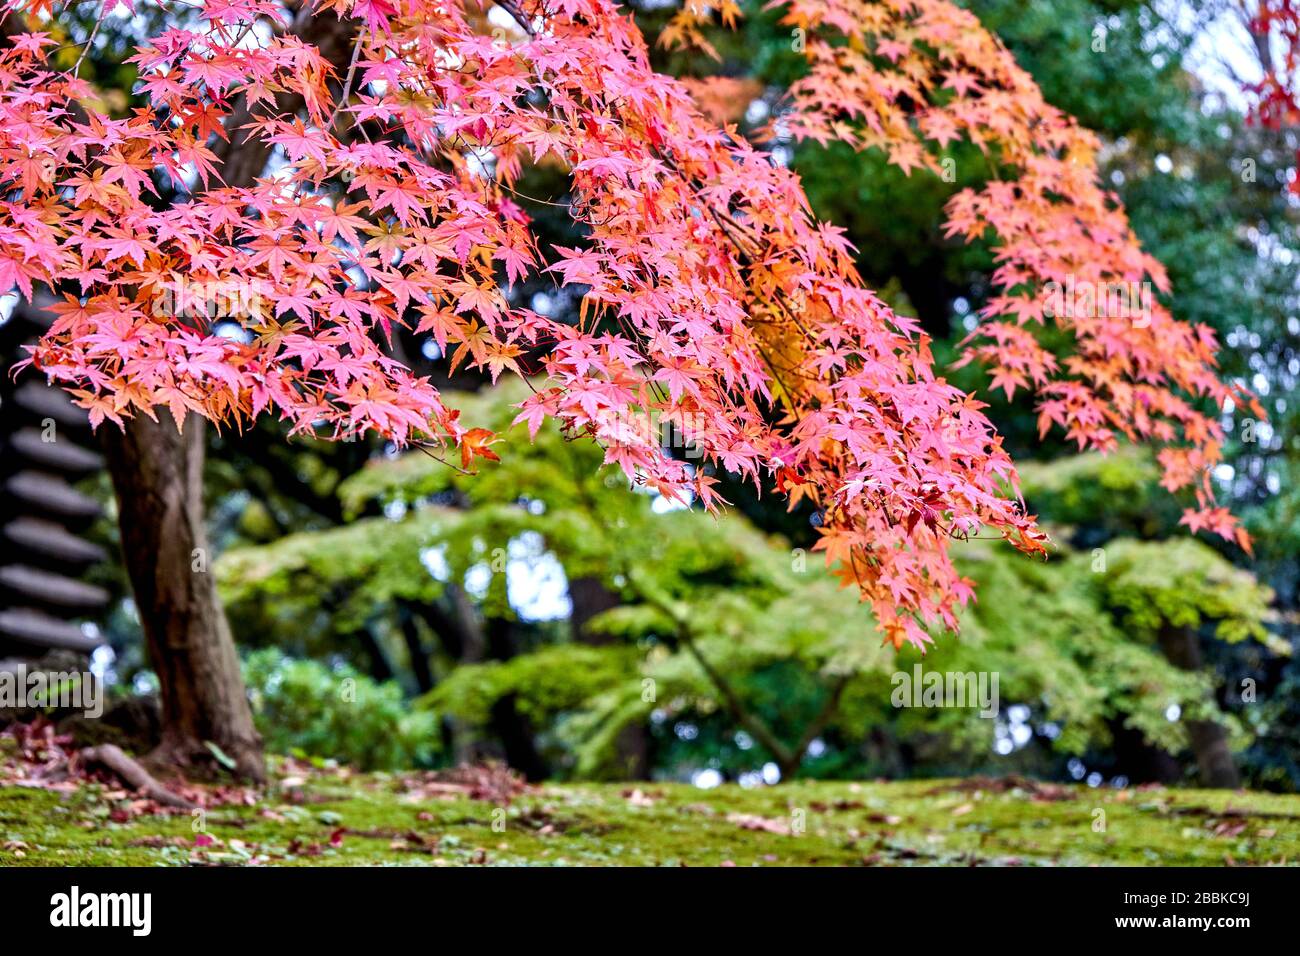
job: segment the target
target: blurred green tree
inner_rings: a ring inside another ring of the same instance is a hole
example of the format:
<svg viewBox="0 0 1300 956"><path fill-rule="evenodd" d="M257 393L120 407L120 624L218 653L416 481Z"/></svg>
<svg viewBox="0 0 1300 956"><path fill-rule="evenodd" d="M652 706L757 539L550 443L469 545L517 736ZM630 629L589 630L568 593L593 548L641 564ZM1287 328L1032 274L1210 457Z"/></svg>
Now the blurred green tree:
<svg viewBox="0 0 1300 956"><path fill-rule="evenodd" d="M586 777L681 776L712 766L738 777L772 762L782 778L799 773L911 772L920 758L937 767L981 767L1027 746L1012 723L1032 724L1041 767L1110 744L1115 725L1131 727L1148 745L1177 753L1195 741L1195 727L1213 725L1238 749L1249 736L1213 702L1214 679L1200 668L1175 666L1160 653L1160 628L1212 626L1223 639L1267 641L1268 591L1196 541L1116 542L1101 565L1093 552L1067 550L1046 563L1030 562L990 542L972 542L962 553L963 568L981 581L981 599L966 612L962 639L941 641L922 666L942 673L998 674L999 711L982 720L971 708L891 707L896 674L910 675L920 656L875 646L863 606L821 568L821 559L733 514L719 520L631 488L619 471L599 468L600 450L546 427L529 443L525 426L509 426L525 386L515 382L462 400L468 418L503 434L502 460L470 477L418 452L374 461L339 487L347 524L228 551L216 566L223 596L238 630L301 653L327 657L357 647L357 629L368 628L423 694L423 704L457 729L461 753L502 752L525 771ZM590 614L575 598L575 581L597 582L604 595ZM1071 501L1078 495L1047 469L1043 483ZM510 647L484 651L492 634L512 634ZM1013 704L1026 710L1023 720L1009 721ZM1171 566L1183 576L1160 584ZM409 676L427 666L428 682ZM416 639L403 626L410 614Z"/></svg>

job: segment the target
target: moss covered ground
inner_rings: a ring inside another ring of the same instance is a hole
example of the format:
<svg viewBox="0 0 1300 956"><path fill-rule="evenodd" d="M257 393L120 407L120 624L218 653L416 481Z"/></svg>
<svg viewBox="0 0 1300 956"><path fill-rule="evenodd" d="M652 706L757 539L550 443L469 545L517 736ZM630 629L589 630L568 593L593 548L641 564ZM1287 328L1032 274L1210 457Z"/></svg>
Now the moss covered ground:
<svg viewBox="0 0 1300 956"><path fill-rule="evenodd" d="M220 790L221 803L200 813L164 811L104 784L82 781L59 790L13 785L0 786L0 865L692 865L1212 865L1287 864L1300 860L1300 797L1162 788L1114 790L1039 784L1024 780L873 782L799 782L748 791L732 785L705 790L679 784L568 784L531 787L507 799L434 782L428 775L357 774L330 771L278 776L267 791Z"/></svg>

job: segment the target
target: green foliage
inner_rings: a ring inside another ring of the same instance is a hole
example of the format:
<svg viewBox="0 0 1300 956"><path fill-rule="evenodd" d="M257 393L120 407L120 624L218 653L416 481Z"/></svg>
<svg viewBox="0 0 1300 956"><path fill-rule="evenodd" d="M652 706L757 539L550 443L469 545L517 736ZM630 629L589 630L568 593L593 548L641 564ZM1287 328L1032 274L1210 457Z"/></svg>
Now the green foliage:
<svg viewBox="0 0 1300 956"><path fill-rule="evenodd" d="M1023 494L1029 508L1045 522L1081 527L1091 544L1116 535L1152 537L1170 533L1175 529L1180 510L1177 502L1159 486L1160 469L1148 451L1131 446L1123 446L1107 456L1096 452L1068 456L1047 462L1028 461L1018 465Z"/></svg>
<svg viewBox="0 0 1300 956"><path fill-rule="evenodd" d="M514 385L464 398L465 421L499 432L501 461L467 477L421 453L376 460L343 483L341 497L354 522L332 531L296 534L268 547L233 551L217 565L233 614L275 627L307 627L318 591L341 594L331 628L355 626L396 600L438 601L450 583L463 587L473 569L488 569L490 584L473 597L484 618L511 617L504 554L531 534L535 553L553 556L568 578L596 577L619 601L586 624L589 643L576 643L560 629L511 659L452 666L422 704L434 713L486 733L497 704L506 699L543 737L560 772L594 779L618 773L620 740L633 728L650 728L663 773L713 765L738 773L763 761L763 747L738 747L737 722L723 694L685 641L684 626L696 651L782 741L794 742L817 716L834 684L844 680L842 697L821 733L832 763L848 773L864 766L854 753L868 729L916 746L953 769L988 767L1009 706L1025 705L1047 753L1078 755L1109 744L1117 724L1135 728L1152 744L1175 752L1187 745L1185 722L1167 719L1172 704L1191 717L1228 721L1215 705L1210 675L1179 670L1163 656L1152 637L1161 625L1211 626L1225 640L1266 639L1269 592L1204 545L1182 538L1160 542L1110 541L1100 572L1092 551L1063 549L1048 562L1034 562L994 542L975 540L957 549L962 570L978 583L978 600L965 611L961 637L936 633L937 644L922 663L926 670L998 674L1002 711L995 721L960 708L894 708L890 703L893 674L911 670L919 655L881 646L868 611L824 570L820 556L763 533L735 512L716 519L694 509L664 510L612 468L599 469L599 448L545 426L531 442L524 427L509 424L525 387ZM1138 452L1080 457L1025 469L1026 494L1053 521L1085 523L1110 507L1106 537L1151 521L1155 466ZM685 741L673 730L681 725L696 728ZM438 554L440 578L431 573L430 552Z"/></svg>
<svg viewBox="0 0 1300 956"><path fill-rule="evenodd" d="M543 722L581 708L594 696L619 683L634 680L636 669L634 654L624 647L559 644L508 660L462 665L420 701L423 707L473 722L488 723L494 705L503 698L514 697L522 715L536 722Z"/></svg>
<svg viewBox="0 0 1300 956"><path fill-rule="evenodd" d="M250 654L243 665L244 678L250 694L256 726L269 752L330 759L366 770L395 769L429 764L437 745L436 720L431 714L410 711L396 683L378 683L346 666L329 667L316 661L293 659L270 647Z"/></svg>
<svg viewBox="0 0 1300 956"><path fill-rule="evenodd" d="M1156 543L1121 540L1106 549L1106 568L1099 581L1107 605L1118 610L1124 625L1137 637L1152 637L1163 627L1196 628L1213 623L1215 636L1230 643L1250 638L1267 642L1269 634L1263 623L1270 618L1271 590L1259 584L1249 572L1234 567L1209 547L1193 539L1182 538Z"/></svg>
<svg viewBox="0 0 1300 956"><path fill-rule="evenodd" d="M1184 724L1167 720L1166 711L1174 703L1187 712L1204 710L1212 685L1207 676L1180 671L1149 643L1136 642L1116 623L1113 607L1094 583L1090 555L1066 554L1043 564L970 555L962 568L981 581L979 601L966 614L961 641L939 646L928 666L961 672L984 670L999 672L1004 708L1015 703L1027 704L1037 719L1058 728L1051 746L1062 754L1080 755L1092 748L1108 746L1112 739L1111 720L1139 730L1148 742L1177 753L1187 742ZM941 725L952 721L951 733L961 741L965 730L952 710L941 710L925 717Z"/></svg>
<svg viewBox="0 0 1300 956"><path fill-rule="evenodd" d="M287 638L300 653L329 653L373 619L395 599L434 600L444 588L421 563L426 548L445 538L460 517L453 511L425 507L402 522L372 517L327 530L293 533L266 545L235 548L220 556L215 568L222 597L235 630L250 644Z"/></svg>

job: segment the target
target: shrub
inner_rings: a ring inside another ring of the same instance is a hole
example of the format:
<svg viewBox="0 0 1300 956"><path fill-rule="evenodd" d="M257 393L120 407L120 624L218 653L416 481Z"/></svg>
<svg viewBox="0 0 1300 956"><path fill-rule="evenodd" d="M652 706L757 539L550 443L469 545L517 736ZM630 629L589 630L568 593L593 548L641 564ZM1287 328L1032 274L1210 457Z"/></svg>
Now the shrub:
<svg viewBox="0 0 1300 956"><path fill-rule="evenodd" d="M316 758L330 758L366 770L403 768L429 764L438 747L437 720L433 714L410 710L396 682L379 683L345 665L333 667L315 661L294 659L271 647L251 654L244 663L244 673L258 729L269 752L289 753Z"/></svg>

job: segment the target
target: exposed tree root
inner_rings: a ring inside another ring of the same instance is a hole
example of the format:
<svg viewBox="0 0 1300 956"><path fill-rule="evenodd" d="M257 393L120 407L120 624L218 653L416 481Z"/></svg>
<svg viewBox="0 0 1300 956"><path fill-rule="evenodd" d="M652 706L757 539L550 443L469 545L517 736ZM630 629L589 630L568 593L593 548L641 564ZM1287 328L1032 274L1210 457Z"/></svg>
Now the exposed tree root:
<svg viewBox="0 0 1300 956"><path fill-rule="evenodd" d="M148 798L160 804L181 809L193 809L196 804L168 790L152 776L135 760L124 753L118 746L111 744L98 745L80 750L80 757L86 764L98 764L110 770L130 786Z"/></svg>

